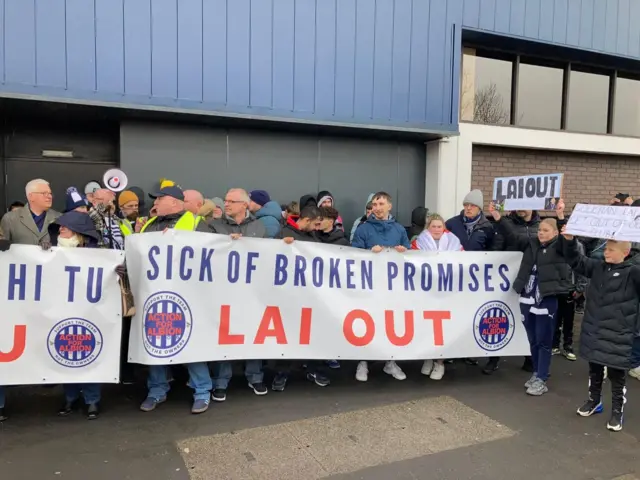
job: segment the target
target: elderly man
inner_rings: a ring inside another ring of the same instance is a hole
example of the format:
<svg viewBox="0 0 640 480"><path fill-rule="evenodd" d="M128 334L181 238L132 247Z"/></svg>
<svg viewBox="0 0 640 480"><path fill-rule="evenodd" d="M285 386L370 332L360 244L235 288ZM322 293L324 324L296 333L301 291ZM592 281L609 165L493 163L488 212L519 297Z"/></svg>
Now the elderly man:
<svg viewBox="0 0 640 480"><path fill-rule="evenodd" d="M28 202L26 206L9 212L3 216L0 227L6 239L12 243L32 245L38 245L49 241L48 227L61 214L51 209L53 197L49 183L42 179L36 179L28 182L25 189Z"/></svg>
<svg viewBox="0 0 640 480"><path fill-rule="evenodd" d="M211 232L206 224L193 214L185 210L183 190L176 186L168 186L160 189L157 193L148 195L154 199L154 208L157 216L151 218L142 228L140 233L162 231L169 229L192 231ZM189 374L189 386L194 389L194 400L191 411L194 415L205 412L209 407L212 384L210 373L206 362L186 364ZM153 410L160 404L166 401L168 393L170 389L168 371L168 367L163 365L149 366L148 387L148 395L139 408L147 413Z"/></svg>
<svg viewBox="0 0 640 480"><path fill-rule="evenodd" d="M243 237L266 238L266 230L263 223L255 218L249 211L250 197L244 189L234 188L228 191L224 199L225 213L221 218L211 220L210 227L217 234L229 234L234 240ZM226 391L232 375L232 367L230 362L217 362L214 367L214 379L215 387L212 397L214 401L222 402L226 400ZM264 377L262 369L262 360L247 360L245 368L245 375L249 385L256 395L265 395L268 391L263 382Z"/></svg>
<svg viewBox="0 0 640 480"><path fill-rule="evenodd" d="M195 190L184 190L184 204L185 210L197 215L199 211L202 207L204 203L204 199L203 195L199 192Z"/></svg>
<svg viewBox="0 0 640 480"><path fill-rule="evenodd" d="M48 228L61 214L51 209L53 197L49 183L42 179L34 179L27 183L25 189L28 205L13 210L5 214L0 223L0 231L8 243L35 245L45 244L50 241ZM4 389L0 385L0 422L7 419L4 411L5 403Z"/></svg>

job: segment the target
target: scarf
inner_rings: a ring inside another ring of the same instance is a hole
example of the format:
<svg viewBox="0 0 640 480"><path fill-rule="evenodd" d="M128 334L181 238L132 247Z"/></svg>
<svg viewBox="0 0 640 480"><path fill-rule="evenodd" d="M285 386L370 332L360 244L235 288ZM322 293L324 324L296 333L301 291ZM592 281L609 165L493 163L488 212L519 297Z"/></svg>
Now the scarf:
<svg viewBox="0 0 640 480"><path fill-rule="evenodd" d="M463 224L466 230L468 236L471 237L472 234L476 226L479 222L481 218L482 214L482 212L480 212L480 214L472 219L470 219L463 215Z"/></svg>
<svg viewBox="0 0 640 480"><path fill-rule="evenodd" d="M463 249L459 240L455 235L446 230L438 242L436 242L428 230L424 230L412 243L412 249L428 251L462 251Z"/></svg>

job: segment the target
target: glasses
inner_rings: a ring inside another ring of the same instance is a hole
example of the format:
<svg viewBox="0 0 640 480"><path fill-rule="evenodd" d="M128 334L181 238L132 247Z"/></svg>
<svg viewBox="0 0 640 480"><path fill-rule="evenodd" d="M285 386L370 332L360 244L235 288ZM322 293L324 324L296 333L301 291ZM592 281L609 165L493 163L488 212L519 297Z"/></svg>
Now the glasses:
<svg viewBox="0 0 640 480"><path fill-rule="evenodd" d="M51 197L53 196L52 192L32 192L33 194L37 194L42 195L46 197Z"/></svg>
<svg viewBox="0 0 640 480"><path fill-rule="evenodd" d="M226 204L234 204L245 203L247 202L241 201L231 200L225 199L224 202Z"/></svg>

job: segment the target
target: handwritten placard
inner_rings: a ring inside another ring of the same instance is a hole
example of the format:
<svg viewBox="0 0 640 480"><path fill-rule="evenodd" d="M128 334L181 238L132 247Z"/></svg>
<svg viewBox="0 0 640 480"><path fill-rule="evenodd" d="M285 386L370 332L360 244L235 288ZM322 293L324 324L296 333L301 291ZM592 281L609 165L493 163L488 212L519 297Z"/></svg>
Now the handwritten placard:
<svg viewBox="0 0 640 480"><path fill-rule="evenodd" d="M640 242L640 207L607 205L577 204L570 217L567 227L567 233L578 236L636 242Z"/></svg>
<svg viewBox="0 0 640 480"><path fill-rule="evenodd" d="M501 210L555 210L558 201L561 196L563 178L563 174L559 173L552 174L535 175L512 177L503 177L494 179L493 196L493 201L497 208Z"/></svg>

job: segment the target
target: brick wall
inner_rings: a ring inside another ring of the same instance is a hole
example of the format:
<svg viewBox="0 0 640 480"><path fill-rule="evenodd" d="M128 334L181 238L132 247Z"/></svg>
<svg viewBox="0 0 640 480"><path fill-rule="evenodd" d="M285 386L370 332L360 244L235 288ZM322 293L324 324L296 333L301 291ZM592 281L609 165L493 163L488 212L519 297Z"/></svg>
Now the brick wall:
<svg viewBox="0 0 640 480"><path fill-rule="evenodd" d="M550 151L478 146L473 148L472 178L472 188L482 190L486 204L491 201L494 177L552 173L564 173L563 194L568 211L577 203L594 203L599 204L608 203L610 198L618 192L630 193L634 198L640 198L640 156L633 157L597 155Z"/></svg>

